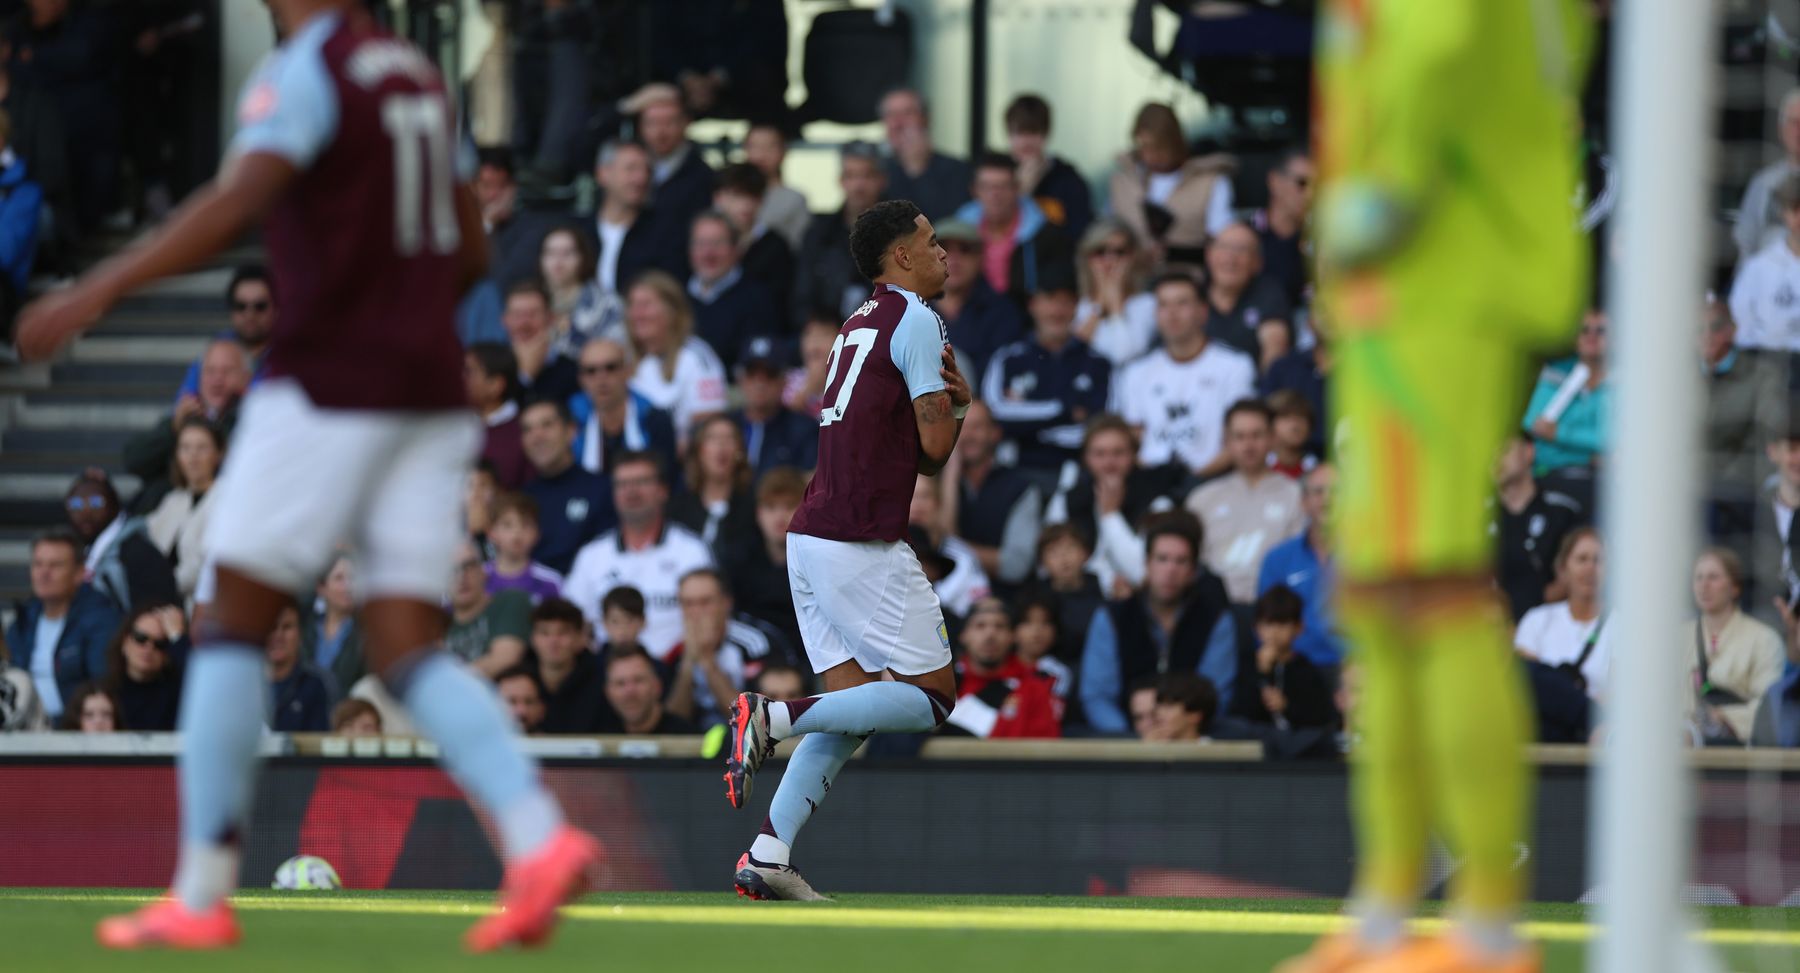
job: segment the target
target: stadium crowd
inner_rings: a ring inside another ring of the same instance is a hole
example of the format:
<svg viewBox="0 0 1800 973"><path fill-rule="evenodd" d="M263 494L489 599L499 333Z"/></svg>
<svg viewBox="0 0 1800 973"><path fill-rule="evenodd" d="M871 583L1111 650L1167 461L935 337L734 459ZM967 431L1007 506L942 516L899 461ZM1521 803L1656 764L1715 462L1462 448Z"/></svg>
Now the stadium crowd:
<svg viewBox="0 0 1800 973"><path fill-rule="evenodd" d="M458 313L468 395L487 432L468 494L467 535L446 600L450 650L493 682L525 733L691 733L719 724L743 688L791 698L812 688L786 578L784 534L817 456L816 425L839 362L839 327L870 294L846 252L850 225L877 200L903 197L924 207L948 256L948 286L932 303L977 395L948 468L916 483L909 542L943 603L962 694L946 732L984 737L1135 736L1149 740L1257 739L1275 756L1336 756L1355 734L1345 717L1357 683L1333 611L1331 328L1312 309L1308 220L1318 173L1305 149L1280 154L1247 209L1237 204L1237 159L1193 152L1170 106L1142 105L1110 173L1081 173L1055 154L1052 106L1022 93L1004 111L1006 148L960 160L931 145L925 98L901 88L879 102L886 144L848 143L839 156L840 208L817 214L783 176L787 130L759 121L716 168L687 132L705 83L648 84L627 101L629 123L595 153L593 212L523 203L543 159L483 147L473 183L491 248L490 272ZM68 520L32 543L31 596L5 634L12 664L0 672L11 727L172 730L193 615L206 611L208 505L243 392L254 383L283 295L265 270L240 266L224 294L231 324L193 364L165 416L130 441L122 462L145 486L123 498L102 470L83 471L66 494ZM1700 743L1800 745L1800 560L1800 414L1787 415L1800 329L1800 92L1781 105L1782 158L1750 182L1735 237L1743 256L1727 299L1697 304L1700 367L1707 376L1708 548L1695 570L1691 704L1681 719ZM1520 395L1519 433L1494 468L1496 580L1547 741L1586 741L1603 730L1609 657L1602 537L1591 527L1610 420L1606 316L1597 309ZM406 733L407 717L364 670L355 614L355 554L347 549L313 591L300 592L268 646L274 730Z"/></svg>

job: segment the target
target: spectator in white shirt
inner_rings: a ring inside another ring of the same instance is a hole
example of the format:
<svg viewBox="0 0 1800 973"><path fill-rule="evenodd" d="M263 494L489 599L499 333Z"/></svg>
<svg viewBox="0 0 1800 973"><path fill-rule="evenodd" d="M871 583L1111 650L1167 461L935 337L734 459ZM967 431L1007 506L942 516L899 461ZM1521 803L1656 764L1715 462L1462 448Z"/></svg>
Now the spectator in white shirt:
<svg viewBox="0 0 1800 973"><path fill-rule="evenodd" d="M597 631L604 626L602 600L615 588L628 584L642 593L645 604L645 625L637 641L657 660L666 660L682 639L682 617L678 598L679 580L691 570L713 566L712 555L704 542L690 530L668 520L665 513L669 495L666 474L657 458L650 453L626 452L611 460L612 487L620 525L584 546L577 555L562 587L563 597L577 605Z"/></svg>
<svg viewBox="0 0 1800 973"><path fill-rule="evenodd" d="M1759 170L1746 186L1732 235L1742 259L1748 259L1782 234L1784 217L1774 200L1775 192L1782 182L1800 171L1800 89L1794 89L1784 97L1780 106L1778 134L1784 156Z"/></svg>
<svg viewBox="0 0 1800 973"><path fill-rule="evenodd" d="M1737 345L1742 348L1800 351L1800 171L1785 177L1775 191L1774 198L1786 229L1785 234L1770 241L1740 265L1730 293L1729 306L1738 326Z"/></svg>
<svg viewBox="0 0 1800 973"><path fill-rule="evenodd" d="M1566 588L1568 599L1537 606L1526 613L1519 622L1514 637L1515 650L1524 657L1556 668L1567 664L1579 670L1590 698L1602 699L1609 662L1609 644L1600 597L1603 577L1603 548L1597 529L1583 526L1566 534L1556 561L1557 578Z"/></svg>
<svg viewBox="0 0 1800 973"><path fill-rule="evenodd" d="M628 288L626 317L630 343L639 360L630 387L656 407L671 411L678 440L684 445L689 431L698 419L727 410L726 370L712 348L693 334L694 318L684 289L672 276L653 270L638 277Z"/></svg>
<svg viewBox="0 0 1800 973"><path fill-rule="evenodd" d="M1205 330L1207 307L1199 281L1184 273L1170 273L1158 279L1151 288L1157 300L1157 326L1163 345L1122 369L1113 382L1113 408L1139 433L1141 464L1155 467L1177 460L1204 478L1228 470L1232 461L1223 446L1223 416L1232 403L1255 395L1256 366L1249 355L1208 340Z"/></svg>

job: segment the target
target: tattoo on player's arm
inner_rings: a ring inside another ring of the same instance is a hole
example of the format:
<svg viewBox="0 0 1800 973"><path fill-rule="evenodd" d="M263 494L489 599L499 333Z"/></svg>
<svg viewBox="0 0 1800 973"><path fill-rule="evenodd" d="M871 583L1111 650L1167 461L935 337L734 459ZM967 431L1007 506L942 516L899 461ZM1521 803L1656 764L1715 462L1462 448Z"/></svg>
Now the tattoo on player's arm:
<svg viewBox="0 0 1800 973"><path fill-rule="evenodd" d="M920 421L926 423L938 423L951 415L951 408L948 394L944 392L934 392L921 397L917 414Z"/></svg>

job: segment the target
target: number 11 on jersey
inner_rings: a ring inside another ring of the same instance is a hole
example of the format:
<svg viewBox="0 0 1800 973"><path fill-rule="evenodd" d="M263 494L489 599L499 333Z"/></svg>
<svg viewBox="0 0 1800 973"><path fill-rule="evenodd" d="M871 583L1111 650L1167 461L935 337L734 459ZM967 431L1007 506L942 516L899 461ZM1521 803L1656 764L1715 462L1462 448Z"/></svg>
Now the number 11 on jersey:
<svg viewBox="0 0 1800 973"><path fill-rule="evenodd" d="M838 335L829 355L827 377L823 398L831 404L821 405L820 426L824 427L842 419L849 405L855 385L878 333L875 328L860 328ZM853 350L852 361L841 385L834 396L832 389L841 364L841 355L847 343Z"/></svg>

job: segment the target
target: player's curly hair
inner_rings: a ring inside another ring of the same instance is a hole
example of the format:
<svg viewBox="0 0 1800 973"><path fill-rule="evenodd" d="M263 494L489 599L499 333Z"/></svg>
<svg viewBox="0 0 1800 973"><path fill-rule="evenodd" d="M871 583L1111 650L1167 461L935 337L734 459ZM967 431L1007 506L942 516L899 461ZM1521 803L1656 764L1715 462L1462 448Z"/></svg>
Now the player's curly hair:
<svg viewBox="0 0 1800 973"><path fill-rule="evenodd" d="M884 255L894 243L909 236L915 231L917 217L922 213L917 205L907 200L891 200L878 203L858 216L850 233L850 252L858 271L871 282L881 275Z"/></svg>

